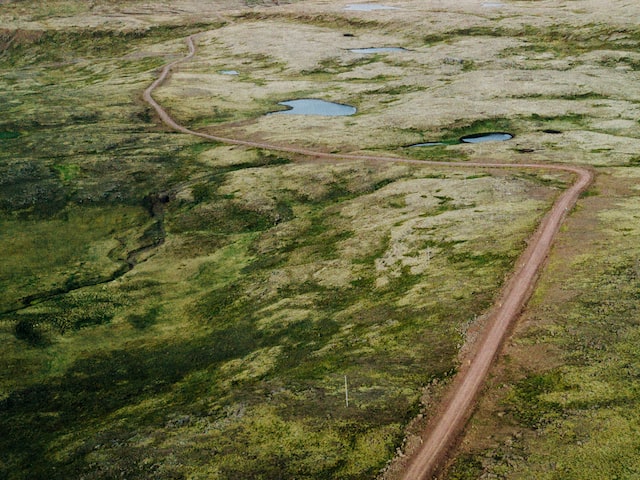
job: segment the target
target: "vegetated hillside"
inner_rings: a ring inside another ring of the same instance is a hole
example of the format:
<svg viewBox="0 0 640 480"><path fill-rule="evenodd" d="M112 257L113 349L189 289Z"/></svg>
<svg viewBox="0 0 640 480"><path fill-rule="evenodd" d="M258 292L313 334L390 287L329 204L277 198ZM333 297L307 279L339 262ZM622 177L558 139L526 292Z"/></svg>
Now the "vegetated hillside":
<svg viewBox="0 0 640 480"><path fill-rule="evenodd" d="M2 248L8 255L2 270L2 427L3 475L17 479L48 475L58 478L168 477L369 478L385 465L401 441L405 424L420 410L421 387L453 373L465 329L489 304L524 240L555 193L542 189L535 177L360 163L310 164L264 152L206 144L162 129L138 98L165 59L183 52L182 36L196 28L177 26L130 33L85 30L40 33L8 47L1 70L7 108L3 126ZM507 223L512 236L495 235L488 226L496 217ZM344 402L344 376L349 384L350 404Z"/></svg>
<svg viewBox="0 0 640 480"><path fill-rule="evenodd" d="M628 214L614 215L614 204L631 213L635 166L633 54L618 56L635 37L632 28L608 37L607 51L565 21L549 34L546 25L494 27L501 14L488 12L462 27L444 11L420 17L409 10L363 19L311 1L275 8L245 9L239 1L198 8L203 2L60 2L11 2L3 6L0 94L0 248L6 253L0 273L0 359L0 472L6 478L374 478L400 447L407 425L420 411L428 418L444 384L457 367L459 349L479 324L533 227L569 178L511 171L495 172L356 162L312 162L304 158L208 143L166 130L141 101L141 93L156 76L158 67L185 54L184 36L201 31L196 59L179 67L156 96L182 123L229 134L324 149L390 151L416 158L580 161L600 165L629 165L614 172L629 189L615 190L613 181L597 187L612 201L601 224L629 253L609 269L597 244L581 245L595 259L576 274L575 287L590 291L587 305L603 301L613 289L625 298L617 319L631 319L633 290L622 280L634 258ZM568 375L583 375L595 357L590 355L572 371L540 369L511 389L509 416L540 432L560 402L539 397L572 384ZM321 96L358 105L359 115L343 119L262 117L280 101L298 96ZM445 140L488 130L515 132L515 142L472 147L458 145L398 151L400 146L421 141ZM513 476L558 443L524 435L522 463L490 462L490 469ZM344 49L354 43L360 47L385 42L414 48L404 56L358 57ZM473 453L451 475L483 472L487 453ZM608 275L608 291L580 279L600 269ZM615 93L603 92L603 75L618 85ZM575 345L567 340L557 347L571 357ZM238 79L221 75L224 68L239 68ZM634 404L622 402L617 413L624 418ZM586 421L585 412L574 408L572 421ZM440 34L444 20L457 27ZM554 46L553 58L538 50ZM627 77L614 67L628 65ZM427 32L423 18L435 19ZM565 442L566 456L576 452Z"/></svg>
<svg viewBox="0 0 640 480"><path fill-rule="evenodd" d="M638 167L623 167L602 170L592 195L582 201L583 207L573 215L559 241L541 285L506 351L479 411L473 420L461 456L451 468L449 478L475 478L488 472L510 478L633 478L637 476L638 456L634 444L638 425L635 369L637 365L638 306L639 278L637 239Z"/></svg>

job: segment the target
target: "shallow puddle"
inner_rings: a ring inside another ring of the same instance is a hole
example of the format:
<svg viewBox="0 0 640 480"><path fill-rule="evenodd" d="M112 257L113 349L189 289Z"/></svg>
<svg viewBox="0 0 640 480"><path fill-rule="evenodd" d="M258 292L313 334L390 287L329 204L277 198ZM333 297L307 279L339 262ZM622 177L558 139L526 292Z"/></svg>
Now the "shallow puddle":
<svg viewBox="0 0 640 480"><path fill-rule="evenodd" d="M447 145L446 143L442 142L425 142L423 143L418 143L407 146L410 147L427 147L438 146Z"/></svg>
<svg viewBox="0 0 640 480"><path fill-rule="evenodd" d="M460 138L458 141L452 140L425 142L408 145L407 147L430 147L452 145L463 143L478 143L500 141L505 141L513 138L512 134L504 132L489 132L485 133L481 133L469 135Z"/></svg>
<svg viewBox="0 0 640 480"><path fill-rule="evenodd" d="M219 73L223 75L239 75L239 72L235 70L221 70Z"/></svg>
<svg viewBox="0 0 640 480"><path fill-rule="evenodd" d="M355 114L357 110L354 106L335 103L317 99L299 99L280 102L277 104L291 107L287 110L271 113L275 114L311 115L332 116L346 116Z"/></svg>
<svg viewBox="0 0 640 480"><path fill-rule="evenodd" d="M364 11L385 10L390 10L398 8L389 6L377 4L353 4L345 6L344 10L351 11Z"/></svg>
<svg viewBox="0 0 640 480"><path fill-rule="evenodd" d="M360 48L350 49L349 51L353 53L362 54L370 54L390 52L406 51L407 50L401 47L371 47L369 48Z"/></svg>
<svg viewBox="0 0 640 480"><path fill-rule="evenodd" d="M500 141L504 141L512 139L513 135L508 133L502 132L491 132L487 133L482 133L470 135L460 138L461 143L478 143Z"/></svg>

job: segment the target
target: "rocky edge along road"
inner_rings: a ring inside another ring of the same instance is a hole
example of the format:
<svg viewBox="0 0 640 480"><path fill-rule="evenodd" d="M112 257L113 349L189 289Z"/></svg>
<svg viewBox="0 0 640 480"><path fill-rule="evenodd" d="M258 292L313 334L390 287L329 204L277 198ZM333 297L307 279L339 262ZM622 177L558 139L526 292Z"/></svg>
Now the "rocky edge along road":
<svg viewBox="0 0 640 480"><path fill-rule="evenodd" d="M515 169L557 171L567 172L575 175L575 181L556 201L528 242L528 247L520 257L499 298L488 313L489 319L482 335L467 363L461 367L441 405L423 433L421 445L409 460L402 476L403 480L424 480L432 478L436 474L464 428L471 414L481 388L507 334L532 294L538 275L545 262L554 239L565 217L575 205L580 195L593 182L593 172L583 166L534 163L509 164L494 162L444 162L413 160L390 156L327 153L303 148L218 136L192 130L176 122L153 97L153 91L163 84L174 66L193 58L196 51L195 42L197 34L186 39L189 52L185 57L165 65L157 79L144 91L143 98L157 113L164 124L179 132L222 143L296 154L327 160L355 160L375 162L394 162L425 165L487 169Z"/></svg>

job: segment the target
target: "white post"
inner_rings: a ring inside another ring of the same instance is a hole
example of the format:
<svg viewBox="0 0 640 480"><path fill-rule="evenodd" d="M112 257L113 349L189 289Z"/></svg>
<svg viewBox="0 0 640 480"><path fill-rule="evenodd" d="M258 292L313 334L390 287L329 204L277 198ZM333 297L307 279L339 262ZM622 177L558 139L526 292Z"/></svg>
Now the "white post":
<svg viewBox="0 0 640 480"><path fill-rule="evenodd" d="M346 407L350 406L349 405L348 388L347 380L347 376L345 374L344 378L345 386L345 397Z"/></svg>

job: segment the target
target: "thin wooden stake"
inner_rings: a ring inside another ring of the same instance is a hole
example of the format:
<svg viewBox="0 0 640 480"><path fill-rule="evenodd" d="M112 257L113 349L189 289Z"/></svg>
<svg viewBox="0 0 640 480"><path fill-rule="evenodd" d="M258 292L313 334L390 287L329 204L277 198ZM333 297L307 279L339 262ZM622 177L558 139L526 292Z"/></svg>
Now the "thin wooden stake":
<svg viewBox="0 0 640 480"><path fill-rule="evenodd" d="M345 397L346 407L350 406L349 405L348 388L347 380L347 376L345 374L344 378L345 384Z"/></svg>

